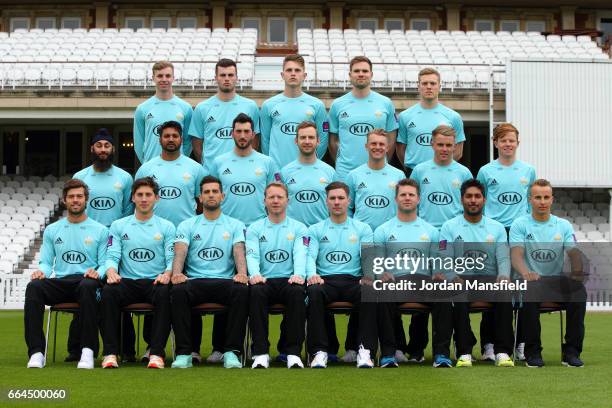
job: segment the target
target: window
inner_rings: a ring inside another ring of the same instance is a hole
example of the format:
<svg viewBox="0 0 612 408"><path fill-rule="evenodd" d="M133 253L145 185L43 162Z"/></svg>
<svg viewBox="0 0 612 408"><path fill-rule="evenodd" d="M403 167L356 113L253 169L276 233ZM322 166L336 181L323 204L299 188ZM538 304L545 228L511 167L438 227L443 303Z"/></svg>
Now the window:
<svg viewBox="0 0 612 408"><path fill-rule="evenodd" d="M260 29L260 19L258 18L243 18L241 22L242 24L242 29L251 28L258 30L259 33Z"/></svg>
<svg viewBox="0 0 612 408"><path fill-rule="evenodd" d="M389 31L394 30L404 30L404 21L401 19L385 19L384 21L385 29Z"/></svg>
<svg viewBox="0 0 612 408"><path fill-rule="evenodd" d="M373 32L374 31L379 28L378 27L378 20L376 19L362 18L358 20L358 28L361 30L369 30Z"/></svg>
<svg viewBox="0 0 612 408"><path fill-rule="evenodd" d="M72 29L76 29L81 28L81 18L77 17L64 17L66 18L62 18L61 23L62 28Z"/></svg>
<svg viewBox="0 0 612 408"><path fill-rule="evenodd" d="M196 28L197 24L196 18L192 17L179 17L177 20L177 27L182 29L187 28Z"/></svg>
<svg viewBox="0 0 612 408"><path fill-rule="evenodd" d="M18 29L29 29L30 25L30 19L28 18L11 18L10 21L10 31L14 31Z"/></svg>
<svg viewBox="0 0 612 408"><path fill-rule="evenodd" d="M294 28L296 32L300 29L308 29L312 30L314 25L313 20L312 18L295 18L294 21Z"/></svg>
<svg viewBox="0 0 612 408"><path fill-rule="evenodd" d="M503 31L513 32L521 30L520 29L520 22L516 20L502 20L500 23L500 30Z"/></svg>
<svg viewBox="0 0 612 408"><path fill-rule="evenodd" d="M157 28L166 29L170 28L170 18L168 17L155 17L151 18L151 26L149 26L153 29Z"/></svg>
<svg viewBox="0 0 612 408"><path fill-rule="evenodd" d="M545 32L546 30L546 25L544 21L527 21L526 24L526 30L529 32Z"/></svg>
<svg viewBox="0 0 612 408"><path fill-rule="evenodd" d="M494 24L493 20L478 19L474 21L474 30L477 31L494 31Z"/></svg>
<svg viewBox="0 0 612 408"><path fill-rule="evenodd" d="M55 28L56 24L56 19L53 17L38 17L40 18L36 18L36 28L41 29L51 29Z"/></svg>
<svg viewBox="0 0 612 408"><path fill-rule="evenodd" d="M144 26L144 18L142 17L129 17L125 18L125 26L126 28L130 28L134 30L145 27Z"/></svg>
<svg viewBox="0 0 612 408"><path fill-rule="evenodd" d="M423 30L429 30L430 28L430 20L428 19L411 19L410 22L410 29L422 31Z"/></svg>
<svg viewBox="0 0 612 408"><path fill-rule="evenodd" d="M268 20L268 43L287 43L287 19L279 17L269 17Z"/></svg>

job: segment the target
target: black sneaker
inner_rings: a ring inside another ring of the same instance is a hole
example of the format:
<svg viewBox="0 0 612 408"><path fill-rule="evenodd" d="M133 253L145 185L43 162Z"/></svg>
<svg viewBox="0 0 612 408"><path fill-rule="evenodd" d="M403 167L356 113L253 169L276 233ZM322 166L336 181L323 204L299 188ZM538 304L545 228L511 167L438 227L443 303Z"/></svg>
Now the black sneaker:
<svg viewBox="0 0 612 408"><path fill-rule="evenodd" d="M583 367L584 363L578 356L574 355L564 355L563 358L562 363L564 366L571 367Z"/></svg>
<svg viewBox="0 0 612 408"><path fill-rule="evenodd" d="M70 353L65 359L64 362L76 362L80 361L80 354L74 354Z"/></svg>
<svg viewBox="0 0 612 408"><path fill-rule="evenodd" d="M410 363L414 363L419 364L424 362L425 361L424 354L422 353L410 353L408 356L408 362Z"/></svg>
<svg viewBox="0 0 612 408"><path fill-rule="evenodd" d="M537 355L538 356L533 356L527 357L526 362L526 366L532 368L540 368L544 366L545 365L543 360L541 356Z"/></svg>

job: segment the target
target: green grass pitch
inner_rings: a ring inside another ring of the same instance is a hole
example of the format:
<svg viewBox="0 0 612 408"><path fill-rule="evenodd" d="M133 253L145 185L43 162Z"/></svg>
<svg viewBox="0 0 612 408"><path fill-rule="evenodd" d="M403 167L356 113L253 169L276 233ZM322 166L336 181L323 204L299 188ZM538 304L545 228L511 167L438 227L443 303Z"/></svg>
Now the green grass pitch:
<svg viewBox="0 0 612 408"><path fill-rule="evenodd" d="M147 370L140 364L127 364L116 370L103 370L97 367L90 371L76 369L76 363L63 363L66 352L66 332L70 317L62 314L59 319L57 361L40 370L26 369L27 355L23 335L23 313L19 311L1 311L0 316L0 389L4 395L0 397L0 406L123 407L191 406L214 407L292 407L297 406L318 407L322 406L339 407L383 406L406 407L581 407L612 407L612 363L612 313L587 313L585 349L582 356L587 366L577 369L564 367L560 364L559 315L542 315L545 369L529 369L521 365L514 368L498 368L489 363L476 362L473 368L432 369L430 351L425 366L402 366L398 369L357 370L353 365L330 365L327 370L289 370L277 363L268 370L226 370L219 366L205 365L188 370ZM63 389L68 391L68 400L56 402L9 402L5 395L10 388ZM205 317L202 351L205 357L210 351L210 337L211 317ZM271 341L274 346L278 335L279 317L271 317ZM347 319L340 315L337 319L338 332L342 344ZM473 316L473 329L477 330L479 317ZM478 357L478 345L473 352Z"/></svg>

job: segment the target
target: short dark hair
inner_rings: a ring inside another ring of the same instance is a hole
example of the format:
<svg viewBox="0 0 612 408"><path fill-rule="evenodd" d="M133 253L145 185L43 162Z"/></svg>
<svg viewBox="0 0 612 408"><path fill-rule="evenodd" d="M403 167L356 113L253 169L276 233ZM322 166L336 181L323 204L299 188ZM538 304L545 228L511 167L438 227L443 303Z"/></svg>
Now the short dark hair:
<svg viewBox="0 0 612 408"><path fill-rule="evenodd" d="M325 187L326 195L328 196L330 191L332 190L339 189L343 189L346 193L348 198L349 194L350 196L350 191L348 186L346 183L339 181L333 181Z"/></svg>
<svg viewBox="0 0 612 408"><path fill-rule="evenodd" d="M467 180L463 182L460 189L461 196L462 198L465 194L468 188L474 187L479 189L484 197L486 197L485 187L484 186L481 182L476 179L472 178Z"/></svg>
<svg viewBox="0 0 612 408"><path fill-rule="evenodd" d="M233 66L236 70L237 73L237 66L236 62L231 59L226 58L222 58L220 59L219 59L215 66L215 75L217 75L219 66L220 67L225 68L231 67Z"/></svg>
<svg viewBox="0 0 612 408"><path fill-rule="evenodd" d="M417 193L417 196L420 196L420 187L419 185L414 179L404 178L397 183L395 187L395 197L397 197L399 192L400 187L406 186L410 186L415 188Z"/></svg>
<svg viewBox="0 0 612 408"><path fill-rule="evenodd" d="M222 183L220 179L214 176L210 175L208 175L203 178L200 183L200 192L201 194L202 187L204 184L211 183L217 183L219 186L220 192L223 192L223 188Z"/></svg>
<svg viewBox="0 0 612 408"><path fill-rule="evenodd" d="M150 187L153 191L156 196L159 195L159 186L158 184L153 177L148 176L136 179L132 185L131 192L131 194L133 197L138 188L143 187Z"/></svg>
<svg viewBox="0 0 612 408"><path fill-rule="evenodd" d="M162 135L164 130L168 128L172 128L176 130L182 138L182 126L179 122L175 121L166 121L160 126L159 131L159 135L161 136Z"/></svg>
<svg viewBox="0 0 612 408"><path fill-rule="evenodd" d="M251 128L254 132L254 123L251 117L248 115L244 113L239 113L234 119L232 123L232 130L236 129L235 128L236 123L240 123L242 124L246 123L250 123L251 127Z"/></svg>
<svg viewBox="0 0 612 408"><path fill-rule="evenodd" d="M63 188L62 192L62 196L64 200L65 201L68 191L72 189L83 188L86 200L88 200L89 196L89 189L86 183L79 179L77 179L73 178L66 181Z"/></svg>

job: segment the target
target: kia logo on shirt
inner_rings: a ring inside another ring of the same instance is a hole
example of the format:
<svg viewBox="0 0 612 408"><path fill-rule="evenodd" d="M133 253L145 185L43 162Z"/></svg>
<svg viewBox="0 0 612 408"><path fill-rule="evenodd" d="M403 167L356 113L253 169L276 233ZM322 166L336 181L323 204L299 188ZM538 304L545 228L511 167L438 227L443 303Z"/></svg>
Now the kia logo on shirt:
<svg viewBox="0 0 612 408"><path fill-rule="evenodd" d="M296 134L296 129L299 124L295 122L289 122L282 125L281 124L280 130L285 134L293 136Z"/></svg>
<svg viewBox="0 0 612 408"><path fill-rule="evenodd" d="M224 253L221 249L214 247L209 247L207 248L201 249L198 253L198 257L206 261L212 261L217 260L223 257Z"/></svg>
<svg viewBox="0 0 612 408"><path fill-rule="evenodd" d="M368 133L374 129L373 125L372 125L368 123L357 123L350 126L349 131L351 133L354 135L359 136L367 136Z"/></svg>
<svg viewBox="0 0 612 408"><path fill-rule="evenodd" d="M388 198L380 195L372 195L374 196L370 196L365 199L365 205L371 208L379 209L380 208L384 208L388 207L390 202Z"/></svg>
<svg viewBox="0 0 612 408"><path fill-rule="evenodd" d="M423 134L419 134L416 138L416 143L422 146L431 146L431 133L421 133Z"/></svg>
<svg viewBox="0 0 612 408"><path fill-rule="evenodd" d="M78 251L67 251L62 254L62 260L67 263L72 264L81 264L85 262L86 258L86 256L82 253Z"/></svg>
<svg viewBox="0 0 612 408"><path fill-rule="evenodd" d="M522 196L519 194L515 192L504 192L498 195L498 201L500 204L509 205L514 205L520 203L522 200Z"/></svg>
<svg viewBox="0 0 612 408"><path fill-rule="evenodd" d="M254 185L250 183L242 182L238 183L236 183L230 186L230 190L233 194L241 196L244 196L253 194L256 190Z"/></svg>
<svg viewBox="0 0 612 408"><path fill-rule="evenodd" d="M281 249L279 249L277 250L270 251L265 254L265 258L268 262L273 263L281 263L285 261L289 258L289 253Z"/></svg>
<svg viewBox="0 0 612 408"><path fill-rule="evenodd" d="M557 255L556 254L553 250L547 249L541 249L531 252L531 257L534 261L542 263L546 263L551 262L555 260Z"/></svg>
<svg viewBox="0 0 612 408"><path fill-rule="evenodd" d="M325 258L329 262L333 264L345 264L351 261L352 257L350 254L344 251L335 251L328 253Z"/></svg>
<svg viewBox="0 0 612 408"><path fill-rule="evenodd" d="M215 132L215 136L220 139L231 139L232 137L232 127L224 127L219 129Z"/></svg>
<svg viewBox="0 0 612 408"><path fill-rule="evenodd" d="M100 210L107 210L113 208L115 205L115 200L109 197L105 197L101 196L103 197L98 197L94 198L90 201L90 205L93 209Z"/></svg>
<svg viewBox="0 0 612 408"><path fill-rule="evenodd" d="M128 255L131 260L138 262L147 262L153 260L155 257L155 253L152 251L148 249L144 248L135 248L130 251Z"/></svg>
<svg viewBox="0 0 612 408"><path fill-rule="evenodd" d="M165 199L175 199L181 196L181 191L179 188L172 186L165 186L160 188L159 193L160 198Z"/></svg>
<svg viewBox="0 0 612 408"><path fill-rule="evenodd" d="M318 201L319 199L319 193L313 190L303 190L298 192L295 196L296 200L301 203L313 203Z"/></svg>
<svg viewBox="0 0 612 408"><path fill-rule="evenodd" d="M446 193L442 192L433 192L428 195L428 201L433 204L438 205L446 205L450 204L454 201L453 200L452 196Z"/></svg>

